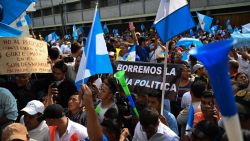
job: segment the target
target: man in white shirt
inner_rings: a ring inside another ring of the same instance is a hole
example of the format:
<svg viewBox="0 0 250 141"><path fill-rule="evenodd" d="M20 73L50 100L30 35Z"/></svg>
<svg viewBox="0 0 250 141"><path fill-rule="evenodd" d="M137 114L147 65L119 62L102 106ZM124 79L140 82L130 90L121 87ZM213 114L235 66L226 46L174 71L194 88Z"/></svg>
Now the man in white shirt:
<svg viewBox="0 0 250 141"><path fill-rule="evenodd" d="M64 41L62 45L61 46L61 50L63 54L71 54L70 44L72 43L65 41Z"/></svg>
<svg viewBox="0 0 250 141"><path fill-rule="evenodd" d="M26 126L27 129L29 134L30 138L39 141L49 141L49 129L45 121L44 120L42 121L37 120L42 114L44 110L44 106L42 102L35 100L33 100L29 102L28 103L25 108L24 108L20 111L24 112L24 115L21 117L20 122L21 123Z"/></svg>
<svg viewBox="0 0 250 141"><path fill-rule="evenodd" d="M145 108L140 115L139 120L139 121L136 126L134 134L133 141L179 141L179 137L168 127L159 121L159 114L155 109L151 109Z"/></svg>
<svg viewBox="0 0 250 141"><path fill-rule="evenodd" d="M41 119L45 119L47 124L50 126L50 140L61 141L68 141L72 140L77 141L83 141L88 139L88 137L87 128L82 125L79 124L72 121L65 116L65 114L64 110L62 106L58 104L54 104L50 105L46 108L42 117L41 118Z"/></svg>

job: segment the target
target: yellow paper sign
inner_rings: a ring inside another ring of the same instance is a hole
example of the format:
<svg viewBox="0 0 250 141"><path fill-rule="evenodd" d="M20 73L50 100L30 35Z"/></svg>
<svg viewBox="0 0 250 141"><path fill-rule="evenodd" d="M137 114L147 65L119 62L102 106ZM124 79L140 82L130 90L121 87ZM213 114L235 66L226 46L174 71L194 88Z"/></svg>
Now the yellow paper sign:
<svg viewBox="0 0 250 141"><path fill-rule="evenodd" d="M33 73L50 73L51 71L51 67L47 60L48 58L48 53L47 46L46 42L41 41L31 38L26 37L24 38L0 38L0 74L12 74Z"/></svg>

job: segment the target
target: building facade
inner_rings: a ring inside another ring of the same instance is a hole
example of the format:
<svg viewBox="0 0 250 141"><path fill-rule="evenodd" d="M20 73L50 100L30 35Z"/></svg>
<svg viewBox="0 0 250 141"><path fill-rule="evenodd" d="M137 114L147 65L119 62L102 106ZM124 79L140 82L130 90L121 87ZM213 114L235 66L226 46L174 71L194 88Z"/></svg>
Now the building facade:
<svg viewBox="0 0 250 141"><path fill-rule="evenodd" d="M86 31L90 27L94 13L94 9L96 4L96 0L39 0L36 5L36 12L30 12L29 15L31 15L33 22L33 29L36 34L41 33L43 36L53 31L55 31L60 35L68 34L72 32L71 28L74 23L78 26L83 26ZM129 21L134 21L137 27L142 21L147 27L153 23L160 1L161 0L100 0L99 4L100 10L101 21L106 22L108 26L126 28ZM230 19L233 26L234 25L239 26L250 22L250 0L189 0L190 6L192 13L195 18L195 11L198 11L204 14L206 14L219 19L221 25L225 25L225 20Z"/></svg>

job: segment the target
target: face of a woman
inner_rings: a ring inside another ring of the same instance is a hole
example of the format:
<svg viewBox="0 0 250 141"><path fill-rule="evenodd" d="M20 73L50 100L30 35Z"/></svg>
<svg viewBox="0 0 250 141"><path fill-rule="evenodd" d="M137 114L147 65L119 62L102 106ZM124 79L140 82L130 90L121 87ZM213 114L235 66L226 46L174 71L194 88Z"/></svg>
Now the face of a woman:
<svg viewBox="0 0 250 141"><path fill-rule="evenodd" d="M191 72L190 68L184 65L183 64L183 68L181 76L183 78L189 78L191 74Z"/></svg>
<svg viewBox="0 0 250 141"><path fill-rule="evenodd" d="M102 84L100 91L100 96L98 97L102 100L104 100L112 98L112 93L107 84L103 83Z"/></svg>

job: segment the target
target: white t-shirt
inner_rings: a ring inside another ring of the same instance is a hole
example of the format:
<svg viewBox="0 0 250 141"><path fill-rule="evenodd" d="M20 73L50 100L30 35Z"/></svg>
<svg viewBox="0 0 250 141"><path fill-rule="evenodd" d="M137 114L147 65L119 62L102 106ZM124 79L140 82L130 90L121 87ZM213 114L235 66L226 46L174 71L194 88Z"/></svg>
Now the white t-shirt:
<svg viewBox="0 0 250 141"><path fill-rule="evenodd" d="M49 141L50 139L49 129L46 123L46 121L42 121L38 127L29 131L28 131L30 138L34 141L34 140L39 141ZM20 119L20 123L24 125L25 125L23 117L24 119L24 117L23 115Z"/></svg>
<svg viewBox="0 0 250 141"><path fill-rule="evenodd" d="M189 90L188 92L185 92L182 97L181 104L181 108L183 109L190 105L192 101L191 95Z"/></svg>
<svg viewBox="0 0 250 141"><path fill-rule="evenodd" d="M78 139L80 139L76 141L81 141L87 139L88 139L88 137L87 128L82 125L72 121L69 118L68 120L68 125L65 133L60 137L59 138L59 134L57 130L56 129L55 137L55 141L70 141L70 140L73 134L74 136L75 132L78 136Z"/></svg>
<svg viewBox="0 0 250 141"><path fill-rule="evenodd" d="M142 130L142 127L139 121L136 126L134 134L133 139L132 141L179 141L179 137L177 136L175 132L174 132L168 127L162 123L160 121L159 123L157 131L150 139L147 139L147 137L146 133Z"/></svg>
<svg viewBox="0 0 250 141"><path fill-rule="evenodd" d="M62 53L65 54L71 54L71 50L68 45L62 44L61 47Z"/></svg>
<svg viewBox="0 0 250 141"><path fill-rule="evenodd" d="M118 109L115 103L112 103L109 107L105 108L104 108L101 106L102 102L101 102L97 105L98 113L97 114L100 121L101 123L103 121L104 117L104 115L108 109L113 107L114 108Z"/></svg>

